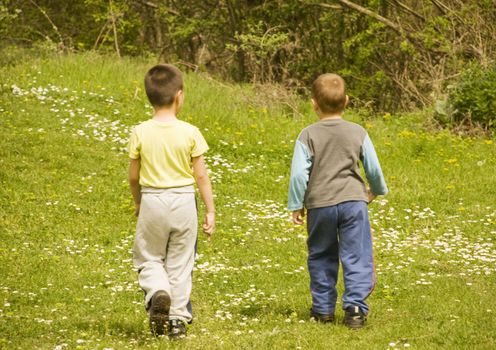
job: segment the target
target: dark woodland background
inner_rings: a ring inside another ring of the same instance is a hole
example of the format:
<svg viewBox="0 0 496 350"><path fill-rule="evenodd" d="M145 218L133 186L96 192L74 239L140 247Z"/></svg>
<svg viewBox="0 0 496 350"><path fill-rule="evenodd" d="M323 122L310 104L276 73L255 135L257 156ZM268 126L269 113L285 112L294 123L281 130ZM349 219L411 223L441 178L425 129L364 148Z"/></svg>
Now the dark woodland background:
<svg viewBox="0 0 496 350"><path fill-rule="evenodd" d="M14 47L49 48L62 52L70 52L92 50L124 56L153 56L159 61L179 64L184 69L203 71L229 81L262 84L275 84L306 94L308 86L317 75L326 72L337 72L346 79L354 107L372 111L392 112L431 108L440 123L475 125L490 130L496 122L496 1L428 0L355 0L318 1L308 0L164 0L80 0L76 1L54 0L0 0L0 34L2 51Z"/></svg>

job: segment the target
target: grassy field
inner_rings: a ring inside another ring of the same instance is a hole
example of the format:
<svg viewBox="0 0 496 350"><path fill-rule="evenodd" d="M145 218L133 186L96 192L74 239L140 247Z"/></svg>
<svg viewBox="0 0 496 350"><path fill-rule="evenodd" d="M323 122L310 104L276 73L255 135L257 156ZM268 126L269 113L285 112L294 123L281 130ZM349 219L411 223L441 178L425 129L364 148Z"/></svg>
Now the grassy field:
<svg viewBox="0 0 496 350"><path fill-rule="evenodd" d="M366 328L353 332L342 326L343 314L339 309L336 324L324 325L309 321L310 298L306 265L306 231L291 225L285 206L293 141L303 127L315 121L308 102L295 99L289 104L298 107L297 114L268 87L228 86L201 74L186 75L186 102L181 118L200 127L211 147L207 158L214 184L218 216L218 230L210 244L200 235L192 298L195 319L187 339L175 343L151 337L131 256L135 224L132 203L126 180L128 159L125 150L130 128L152 115L142 88L142 77L151 63L86 54L59 57L50 55L35 57L20 50L0 53L0 349L394 349L495 349L496 345L496 181L496 147L493 139L457 137L446 131L427 130L424 114L363 116L350 110L345 117L367 127L379 155L391 193L370 205L378 279L376 290L369 299L372 310Z"/></svg>

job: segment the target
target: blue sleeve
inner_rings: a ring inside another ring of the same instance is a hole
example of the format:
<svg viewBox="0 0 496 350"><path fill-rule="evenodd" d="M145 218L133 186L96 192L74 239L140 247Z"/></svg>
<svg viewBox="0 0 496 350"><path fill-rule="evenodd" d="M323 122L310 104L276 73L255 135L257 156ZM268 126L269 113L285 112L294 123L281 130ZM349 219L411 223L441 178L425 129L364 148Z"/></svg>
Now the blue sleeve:
<svg viewBox="0 0 496 350"><path fill-rule="evenodd" d="M295 145L291 168L290 184L289 187L288 209L292 211L302 209L304 206L304 198L308 183L310 171L312 164L312 159L308 148L301 142L297 140Z"/></svg>
<svg viewBox="0 0 496 350"><path fill-rule="evenodd" d="M368 181L371 191L375 195L383 195L387 194L388 190L381 168L379 162L376 152L371 140L368 135L366 135L363 143L362 150L362 163L364 167L366 177Z"/></svg>

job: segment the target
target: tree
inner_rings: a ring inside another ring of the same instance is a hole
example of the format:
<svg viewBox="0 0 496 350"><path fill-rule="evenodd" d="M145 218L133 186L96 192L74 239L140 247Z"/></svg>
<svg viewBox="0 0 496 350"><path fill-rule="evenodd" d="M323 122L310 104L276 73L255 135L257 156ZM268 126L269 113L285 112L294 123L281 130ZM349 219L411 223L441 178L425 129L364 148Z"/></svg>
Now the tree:
<svg viewBox="0 0 496 350"><path fill-rule="evenodd" d="M476 62L483 67L489 66L496 58L496 8L493 0L474 1L450 0L277 0L182 0L81 0L68 2L61 0L4 0L0 5L0 35L4 44L28 45L41 41L49 41L66 50L95 50L125 55L154 54L159 60L175 62L189 69L202 69L234 81L271 82L281 83L304 92L314 78L320 73L332 71L344 75L354 104L383 110L408 109L433 105L433 101L445 95L447 86L454 83L468 62Z"/></svg>

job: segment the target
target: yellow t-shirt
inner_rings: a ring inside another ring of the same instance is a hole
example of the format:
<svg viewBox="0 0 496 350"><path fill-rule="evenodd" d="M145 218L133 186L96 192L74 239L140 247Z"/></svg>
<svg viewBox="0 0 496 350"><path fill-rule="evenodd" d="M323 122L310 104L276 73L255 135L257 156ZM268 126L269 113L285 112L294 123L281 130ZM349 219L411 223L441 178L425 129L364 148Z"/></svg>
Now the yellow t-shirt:
<svg viewBox="0 0 496 350"><path fill-rule="evenodd" d="M130 159L141 159L140 178L140 185L145 187L162 188L182 187L195 184L191 162L192 157L197 157L208 151L208 145L198 128L186 122L178 120L167 122L161 122L151 119L136 126L132 131L128 147Z"/></svg>

